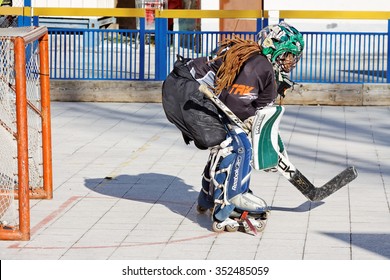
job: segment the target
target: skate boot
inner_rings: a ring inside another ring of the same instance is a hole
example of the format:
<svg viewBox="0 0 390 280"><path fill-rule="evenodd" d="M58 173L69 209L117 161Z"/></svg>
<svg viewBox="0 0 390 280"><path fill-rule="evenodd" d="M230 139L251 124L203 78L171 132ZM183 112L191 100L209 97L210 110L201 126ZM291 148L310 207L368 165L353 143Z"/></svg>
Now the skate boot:
<svg viewBox="0 0 390 280"><path fill-rule="evenodd" d="M210 150L210 155L209 160L204 172L202 183L203 191L200 193L198 203L198 211L209 208L213 202L212 218L213 222L212 229L217 232L226 231L235 231L243 227L245 231L251 230L255 233L264 229L268 208L264 200L254 195L250 190L250 180L252 156L252 150L251 143L246 133L241 129L237 127L227 125L228 137L218 146Z"/></svg>
<svg viewBox="0 0 390 280"><path fill-rule="evenodd" d="M198 196L198 200L197 211L200 213L204 213L208 210L212 211L212 210L214 206L214 197L213 199L214 188L211 181L209 173L210 164L210 160L209 160L204 170L202 180L202 188Z"/></svg>
<svg viewBox="0 0 390 280"><path fill-rule="evenodd" d="M252 232L256 235L258 232L262 232L265 228L266 224L266 220L269 212L268 206L264 200L250 192L246 192L241 195L237 195L229 201L230 205L216 204L213 215L213 219L214 221L212 227L214 232L221 232L225 230L230 232L234 232L241 228L246 232Z"/></svg>
<svg viewBox="0 0 390 280"><path fill-rule="evenodd" d="M203 187L202 188L199 194L197 202L197 211L200 213L204 213L208 210L212 211L213 207L214 207L213 196L209 194L209 190Z"/></svg>

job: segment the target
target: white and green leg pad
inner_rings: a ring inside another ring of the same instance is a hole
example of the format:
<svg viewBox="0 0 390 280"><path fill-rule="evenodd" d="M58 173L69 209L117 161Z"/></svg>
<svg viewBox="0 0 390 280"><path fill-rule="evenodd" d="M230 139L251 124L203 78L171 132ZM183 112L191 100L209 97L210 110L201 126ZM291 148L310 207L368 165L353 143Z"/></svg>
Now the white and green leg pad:
<svg viewBox="0 0 390 280"><path fill-rule="evenodd" d="M257 170L263 170L273 168L278 165L279 153L285 152L284 145L279 135L279 124L282 116L285 110L283 106L277 106L275 107L266 107L258 111L257 111L252 128L253 161L253 167Z"/></svg>

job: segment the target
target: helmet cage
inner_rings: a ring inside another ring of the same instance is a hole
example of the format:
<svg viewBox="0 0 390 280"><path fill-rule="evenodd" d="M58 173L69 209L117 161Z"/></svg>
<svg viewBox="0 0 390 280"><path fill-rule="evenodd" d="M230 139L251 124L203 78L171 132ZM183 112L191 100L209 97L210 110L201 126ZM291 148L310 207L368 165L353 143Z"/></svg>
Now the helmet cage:
<svg viewBox="0 0 390 280"><path fill-rule="evenodd" d="M303 51L304 44L303 37L298 30L282 21L282 22L277 25L272 25L265 28L259 32L258 37L258 43L262 48L262 52L269 60L273 64L278 66L280 70L286 72L290 72L295 66L300 59ZM293 62L287 71L286 67L283 66L283 62L289 53L293 55Z"/></svg>
<svg viewBox="0 0 390 280"><path fill-rule="evenodd" d="M301 53L299 56L297 56L289 52L285 52L278 56L275 61L281 71L288 73L295 68L301 57Z"/></svg>

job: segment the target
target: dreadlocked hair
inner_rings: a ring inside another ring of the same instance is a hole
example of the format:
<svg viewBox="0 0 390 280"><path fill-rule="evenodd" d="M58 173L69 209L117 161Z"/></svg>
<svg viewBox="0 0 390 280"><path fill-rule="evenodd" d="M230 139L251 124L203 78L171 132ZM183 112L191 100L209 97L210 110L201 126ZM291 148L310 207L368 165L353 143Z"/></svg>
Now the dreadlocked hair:
<svg viewBox="0 0 390 280"><path fill-rule="evenodd" d="M253 55L261 53L261 47L255 41L242 39L236 35L231 39L226 39L221 42L217 55L213 60L222 59L222 64L217 72L216 77L216 86L215 90L217 94L221 92L224 88L232 85L237 75L245 62Z"/></svg>

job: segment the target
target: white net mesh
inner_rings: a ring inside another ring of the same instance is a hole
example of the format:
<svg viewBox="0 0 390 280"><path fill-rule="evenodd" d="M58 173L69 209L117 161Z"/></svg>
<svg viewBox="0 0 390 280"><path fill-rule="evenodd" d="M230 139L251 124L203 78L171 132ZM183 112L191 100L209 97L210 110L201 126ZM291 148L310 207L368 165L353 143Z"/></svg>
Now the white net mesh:
<svg viewBox="0 0 390 280"><path fill-rule="evenodd" d="M17 164L18 160L17 147L16 104L15 79L14 44L12 39L16 36L23 36L33 29L31 26L26 28L14 28L0 29L0 144L0 225L14 226L18 221L18 212L16 208L18 204L14 200L14 193L18 187L18 175ZM30 190L32 190L43 187L42 148L42 120L40 115L41 109L41 103L39 67L39 49L37 41L25 45L26 65L26 85L28 134L29 184Z"/></svg>
<svg viewBox="0 0 390 280"><path fill-rule="evenodd" d="M0 44L0 130L0 163L0 222L5 225L15 223L16 215L14 199L14 190L17 179L17 163L15 159L17 158L17 145L15 137L16 131L16 116L14 82L14 77L13 42L7 38L1 37Z"/></svg>
<svg viewBox="0 0 390 280"><path fill-rule="evenodd" d="M42 125L39 113L41 112L41 104L39 66L39 47L36 41L26 46L26 72L27 94L27 99L29 103L28 110L28 136L29 158L29 184L31 189L40 188L43 186L42 165L42 135L41 131Z"/></svg>

